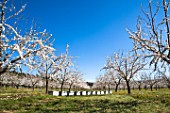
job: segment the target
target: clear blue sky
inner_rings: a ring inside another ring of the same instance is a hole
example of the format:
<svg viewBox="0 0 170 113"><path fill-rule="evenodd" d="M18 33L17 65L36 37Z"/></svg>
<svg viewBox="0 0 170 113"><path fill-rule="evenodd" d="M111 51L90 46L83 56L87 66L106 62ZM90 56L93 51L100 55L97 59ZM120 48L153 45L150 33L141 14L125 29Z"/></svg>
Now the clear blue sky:
<svg viewBox="0 0 170 113"><path fill-rule="evenodd" d="M54 45L57 49L59 53L64 52L66 44L70 44L70 49L69 53L73 56L78 56L74 63L84 74L84 79L87 81L95 81L96 77L101 73L100 70L104 65L106 61L106 57L113 55L113 53L121 49L130 50L132 46L131 41L128 37L129 36L125 30L127 27L135 30L135 26L138 15L141 13L140 8L141 3L146 5L147 0L29 0L28 5L26 11L30 19L34 19L41 23L42 28L46 28L49 32L53 34L53 38L56 38Z"/></svg>

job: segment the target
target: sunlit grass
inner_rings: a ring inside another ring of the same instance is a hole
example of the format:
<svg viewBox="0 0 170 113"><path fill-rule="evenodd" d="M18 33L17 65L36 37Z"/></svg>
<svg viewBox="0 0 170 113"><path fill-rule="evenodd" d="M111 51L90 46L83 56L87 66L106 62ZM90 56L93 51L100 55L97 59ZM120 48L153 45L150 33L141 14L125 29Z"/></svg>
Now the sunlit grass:
<svg viewBox="0 0 170 113"><path fill-rule="evenodd" d="M10 88L6 90L4 88L4 93L2 92L3 90L1 90L0 95L0 112L14 112L41 113L73 113L94 113L92 112L103 113L123 112L130 113L128 112L141 113L169 113L170 107L170 90L166 89L163 89L156 91L155 90L152 92L148 90L144 90L140 91L136 90L132 90L132 94L131 95L127 95L127 91L122 90L117 92L116 94L114 91L112 95L94 96L77 96L63 97L47 95L44 94L44 91L37 89L33 93L31 89L18 89ZM14 96L11 98L6 98L10 95Z"/></svg>

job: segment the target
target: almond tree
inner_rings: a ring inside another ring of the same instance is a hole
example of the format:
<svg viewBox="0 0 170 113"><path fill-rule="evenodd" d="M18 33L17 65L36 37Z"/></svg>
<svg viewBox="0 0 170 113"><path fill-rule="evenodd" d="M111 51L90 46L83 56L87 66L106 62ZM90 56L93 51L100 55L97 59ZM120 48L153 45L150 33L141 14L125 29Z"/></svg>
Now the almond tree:
<svg viewBox="0 0 170 113"><path fill-rule="evenodd" d="M156 1L150 0L149 1L148 6L148 10L143 10L142 8L143 16L139 17L138 21L136 26L137 30L136 32L132 32L131 30L127 29L131 39L133 40L134 46L133 50L142 55L146 57L144 58L150 58L150 64L154 64L156 70L158 63L163 62L163 63L166 62L169 66L170 62L170 39L169 16L169 9L170 1L164 0L159 0L162 2L158 2L154 3Z"/></svg>
<svg viewBox="0 0 170 113"><path fill-rule="evenodd" d="M114 79L114 82L116 86L115 87L115 92L117 92L118 88L119 84L120 85L122 78L122 77L118 75L119 76L115 75L113 79Z"/></svg>
<svg viewBox="0 0 170 113"><path fill-rule="evenodd" d="M101 81L103 85L103 90L106 91L108 84L110 88L110 76L106 73L105 72L103 76L100 77L102 77L101 80Z"/></svg>
<svg viewBox="0 0 170 113"><path fill-rule="evenodd" d="M95 87L95 88L100 90L101 91L102 90L104 86L103 81L103 76L101 74L100 76L96 78Z"/></svg>
<svg viewBox="0 0 170 113"><path fill-rule="evenodd" d="M111 89L111 87L114 83L114 76L112 75L113 71L110 69L109 71L104 74L103 80L105 84L105 88L107 86L109 93Z"/></svg>
<svg viewBox="0 0 170 113"><path fill-rule="evenodd" d="M71 59L73 58L70 56L68 56L68 53L69 45L66 46L66 51L64 55L61 54L60 56L56 56L54 53L55 51L51 50L53 51L48 50L43 53L41 51L40 55L41 54L39 58L39 63L37 63L36 68L42 77L45 79L46 83L46 95L48 92L49 80L53 80L51 79L58 81L62 81L62 85L63 84L61 87L64 85L65 79L68 75L67 69L72 65Z"/></svg>
<svg viewBox="0 0 170 113"><path fill-rule="evenodd" d="M48 94L49 80L51 77L51 76L54 72L53 73L52 69L54 66L55 62L59 61L61 57L60 56L58 57L54 55L54 50L49 50L39 53L40 55L37 61L35 58L36 62L36 64L34 66L37 71L38 69L38 72L42 78L43 79L45 80L45 86L46 88L45 93Z"/></svg>
<svg viewBox="0 0 170 113"><path fill-rule="evenodd" d="M36 66L36 68L42 77L45 79L46 83L46 95L48 92L49 80L58 77L59 70L60 72L64 70L71 65L71 61L69 57L68 56L68 50L69 46L67 44L66 48L66 52L63 56L62 54L59 56L54 55L54 51L52 50L53 51L48 50L43 53L42 52L38 54L41 54L39 58L39 62L38 64L37 62L38 66Z"/></svg>
<svg viewBox="0 0 170 113"><path fill-rule="evenodd" d="M44 75L46 80L46 94L48 91L48 80L52 75L56 74L59 69L63 67L61 67L65 60L67 55L57 57L59 56L52 55L55 49L51 46L53 41L51 39L52 35L46 32L46 30L42 31L38 31L38 30L37 26L32 26L26 30L24 29L23 24L24 26L23 21L19 21L19 19L24 19L18 16L22 13L26 6L26 4L22 6L20 10L17 11L14 4L12 4L12 2L7 0L3 0L0 4L0 11L1 9L0 18L0 75L12 69L17 67L21 68L23 65L29 67L30 70L34 69L38 69L38 71ZM45 70L41 69L45 67Z"/></svg>
<svg viewBox="0 0 170 113"><path fill-rule="evenodd" d="M130 55L130 54L126 57L123 56L123 52L120 56L119 52L117 55L115 52L114 57L114 66L112 63L108 65L107 65L102 69L108 69L112 68L117 71L117 72L123 79L124 80L125 80L127 86L128 94L130 94L131 93L130 82L132 78L136 75L136 73L143 69L146 64L142 63L140 57L134 54Z"/></svg>
<svg viewBox="0 0 170 113"><path fill-rule="evenodd" d="M15 87L18 89L21 84L22 79L21 76L20 76L17 74L16 74L12 76L10 74L10 78L12 82L12 83L14 86Z"/></svg>
<svg viewBox="0 0 170 113"><path fill-rule="evenodd" d="M22 6L19 10L16 9L14 4L12 4L12 2L8 0L3 0L1 1L0 2L0 75L12 69L17 67L21 67L23 65L27 66L30 68L32 68L31 64L30 66L30 61L33 55L34 56L35 56L47 49L54 49L49 46L44 44L45 40L49 39L52 35L46 32L46 30L42 31L37 31L39 30L35 27L37 26L32 26L29 28L27 27L25 31L23 25L24 25L22 21L20 23L19 20L19 16L24 10L26 6L26 4Z"/></svg>
<svg viewBox="0 0 170 113"><path fill-rule="evenodd" d="M120 74L116 72L118 71L114 70L115 65L114 67L114 62L111 61L113 60L109 57L108 56L107 61L106 67L109 66L113 66L109 69L106 68L108 70L106 70L109 76L111 77L109 81L110 81L110 84L113 84L114 82L115 86L115 91L116 93L118 89L118 85L119 86L122 79L123 78L119 75ZM105 68L104 68L104 69L105 69Z"/></svg>
<svg viewBox="0 0 170 113"><path fill-rule="evenodd" d="M160 77L157 72L153 71L150 71L150 72L143 74L142 77L143 81L145 84L150 86L150 90L153 91L153 86L159 82L160 82L161 78L160 80Z"/></svg>
<svg viewBox="0 0 170 113"><path fill-rule="evenodd" d="M82 73L78 71L72 71L72 69L69 73L69 80L67 82L69 85L69 92L70 92L73 85L79 83L83 81L82 77Z"/></svg>
<svg viewBox="0 0 170 113"><path fill-rule="evenodd" d="M64 67L57 76L57 78L61 85L60 88L61 94L62 96L63 87L64 89L64 84L69 81L70 78L69 73L70 73L69 70L69 66L71 66L71 61L72 60L69 59L65 60L65 63L63 63L63 67Z"/></svg>
<svg viewBox="0 0 170 113"><path fill-rule="evenodd" d="M27 76L31 85L32 89L33 92L35 88L35 87L38 83L38 82L42 80L42 78L38 75L36 75L36 76L31 74Z"/></svg>
<svg viewBox="0 0 170 113"><path fill-rule="evenodd" d="M4 85L3 82L5 79L5 75L3 73L0 77L0 89L2 85L3 86Z"/></svg>
<svg viewBox="0 0 170 113"><path fill-rule="evenodd" d="M104 72L106 73L100 75L96 80L95 87L100 89L101 90L102 90L106 91L108 87L109 93L110 91L112 83L113 85L112 76L110 76L108 72Z"/></svg>
<svg viewBox="0 0 170 113"><path fill-rule="evenodd" d="M58 79L61 85L60 87L61 95L62 95L63 88L65 83L69 80L69 76L68 75L69 73L66 67L60 74L59 73L57 79Z"/></svg>
<svg viewBox="0 0 170 113"><path fill-rule="evenodd" d="M170 67L168 66L164 66L163 70L158 70L158 71L161 76L163 81L167 86L170 90Z"/></svg>
<svg viewBox="0 0 170 113"><path fill-rule="evenodd" d="M141 87L143 83L143 76L142 78L143 74L144 73L137 73L137 75L133 77L133 81L137 86L140 92L141 88Z"/></svg>

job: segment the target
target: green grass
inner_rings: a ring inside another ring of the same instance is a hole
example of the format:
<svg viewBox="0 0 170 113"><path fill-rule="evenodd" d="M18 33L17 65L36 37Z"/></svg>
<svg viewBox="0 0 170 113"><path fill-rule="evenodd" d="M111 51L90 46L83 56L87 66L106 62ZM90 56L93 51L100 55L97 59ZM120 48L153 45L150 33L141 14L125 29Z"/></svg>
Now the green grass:
<svg viewBox="0 0 170 113"><path fill-rule="evenodd" d="M31 89L17 89L9 88L7 89L0 89L0 112L4 112L29 113L94 113L128 113L170 113L170 90L166 89L162 89L157 91L152 92L148 90L147 91L143 90L142 91L134 90L131 95L127 95L126 91L118 91L116 94L115 91L112 95L94 96L80 96L64 97L60 97L42 94L44 93L44 91L36 89L35 92L32 92Z"/></svg>

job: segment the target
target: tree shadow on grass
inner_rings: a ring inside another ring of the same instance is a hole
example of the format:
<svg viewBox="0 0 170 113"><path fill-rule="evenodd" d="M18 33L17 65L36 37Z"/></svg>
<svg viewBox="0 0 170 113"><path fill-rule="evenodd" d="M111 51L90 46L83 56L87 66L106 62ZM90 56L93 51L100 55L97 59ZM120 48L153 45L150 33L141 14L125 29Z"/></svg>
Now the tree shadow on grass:
<svg viewBox="0 0 170 113"><path fill-rule="evenodd" d="M38 113L38 111L44 113L51 113L55 112L60 113L67 113L71 112L78 113L82 112L83 113L92 113L96 112L100 113L111 112L132 112L134 107L136 107L138 103L136 102L138 101L124 102L118 102L105 99L107 100L73 100L59 99L61 100L52 101L54 102L49 102L41 106L37 106L35 109Z"/></svg>

